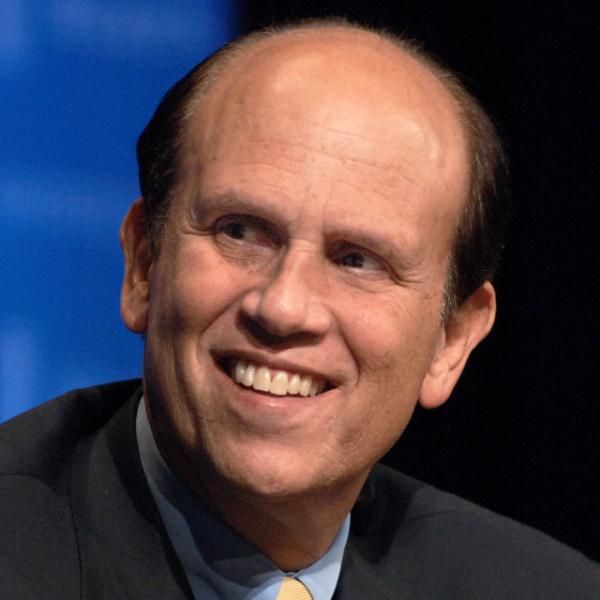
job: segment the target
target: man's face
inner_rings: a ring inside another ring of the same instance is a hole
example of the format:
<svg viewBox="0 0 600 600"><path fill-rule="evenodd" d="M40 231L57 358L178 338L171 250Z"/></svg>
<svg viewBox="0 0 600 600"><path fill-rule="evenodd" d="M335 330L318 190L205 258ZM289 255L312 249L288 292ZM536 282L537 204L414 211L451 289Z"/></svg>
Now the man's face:
<svg viewBox="0 0 600 600"><path fill-rule="evenodd" d="M148 269L142 300L124 300L124 317L132 329L146 332L145 389L151 421L161 450L197 490L217 485L264 497L281 498L342 485L360 486L371 466L403 432L420 397L432 406L444 402L453 384L438 380L449 341L440 319L449 252L467 182L464 142L449 97L425 70L386 46L358 45L344 33L327 39L313 33L292 43L268 42L253 49L250 58L240 59L207 95L189 124L182 154L181 173L160 254Z"/></svg>

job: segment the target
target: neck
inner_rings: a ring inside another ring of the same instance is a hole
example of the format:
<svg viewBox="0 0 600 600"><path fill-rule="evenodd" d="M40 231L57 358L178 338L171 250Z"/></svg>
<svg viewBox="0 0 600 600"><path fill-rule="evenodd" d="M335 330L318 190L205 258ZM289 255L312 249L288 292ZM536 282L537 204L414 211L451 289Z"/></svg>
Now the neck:
<svg viewBox="0 0 600 600"><path fill-rule="evenodd" d="M364 482L364 479L344 490L338 486L336 490L275 499L259 497L248 494L242 495L213 486L207 489L204 485L193 490L220 518L239 534L253 544L282 570L288 572L298 571L313 563L326 553L340 530L344 520L350 511Z"/></svg>

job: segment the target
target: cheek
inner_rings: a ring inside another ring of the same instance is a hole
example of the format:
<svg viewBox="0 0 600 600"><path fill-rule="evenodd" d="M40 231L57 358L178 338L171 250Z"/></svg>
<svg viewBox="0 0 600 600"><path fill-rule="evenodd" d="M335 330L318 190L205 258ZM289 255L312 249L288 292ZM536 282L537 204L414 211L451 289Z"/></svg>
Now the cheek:
<svg viewBox="0 0 600 600"><path fill-rule="evenodd" d="M241 294L239 273L232 273L222 261L210 260L199 251L182 255L177 268L157 279L156 284L160 299L152 305L156 308L154 324L167 335L173 337L188 333L198 338L225 312L239 301Z"/></svg>
<svg viewBox="0 0 600 600"><path fill-rule="evenodd" d="M435 311L423 310L427 305L407 302L403 304L380 299L361 306L354 313L354 318L344 320L343 330L346 343L353 356L356 367L356 385L352 398L353 410L348 413L353 422L348 424L352 435L364 441L367 435L372 445L377 438L383 447L388 446L402 433L410 418L418 400L422 384L433 356L437 334Z"/></svg>
<svg viewBox="0 0 600 600"><path fill-rule="evenodd" d="M225 278L209 278L195 276L191 273L174 281L173 299L170 308L175 327L179 332L188 332L196 337L201 336L210 325L231 305L235 298L233 291Z"/></svg>
<svg viewBox="0 0 600 600"><path fill-rule="evenodd" d="M367 298L367 302L360 303L356 300L351 304L352 310L346 312L343 329L347 343L356 360L359 371L376 372L380 375L377 379L383 384L401 377L406 378L406 373L421 371L420 364L428 361L433 345L434 329L431 324L437 321L424 300L413 295L404 300L396 298L386 298L382 295L375 298Z"/></svg>

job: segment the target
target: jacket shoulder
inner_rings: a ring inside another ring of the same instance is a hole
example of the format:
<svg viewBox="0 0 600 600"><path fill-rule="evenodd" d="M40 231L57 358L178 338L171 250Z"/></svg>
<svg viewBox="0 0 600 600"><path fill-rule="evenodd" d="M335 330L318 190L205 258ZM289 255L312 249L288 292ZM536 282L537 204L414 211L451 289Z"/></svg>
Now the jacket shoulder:
<svg viewBox="0 0 600 600"><path fill-rule="evenodd" d="M74 390L13 418L0 426L0 475L20 475L39 479L51 487L59 485L61 473L68 465L72 456L82 441L103 426L111 417L132 395L141 385L140 380L130 380Z"/></svg>
<svg viewBox="0 0 600 600"><path fill-rule="evenodd" d="M24 600L42 598L67 600L80 598L79 573L79 557L69 504L41 481L28 476L16 475L1 475L0 480L0 584L0 596L7 599Z"/></svg>
<svg viewBox="0 0 600 600"><path fill-rule="evenodd" d="M133 395L140 386L139 379L72 391L18 416L0 426L0 551L0 594L2 598L24 600L42 598L66 600L80 598L82 593L81 532L76 529L72 492L72 471L77 470L81 477L90 477L90 463L80 456L81 451Z"/></svg>
<svg viewBox="0 0 600 600"><path fill-rule="evenodd" d="M421 590L420 598L448 597L502 599L514 598L579 599L600 598L600 568L585 557L543 533L385 467L376 466L353 514L353 539L362 555L381 575L391 581L414 581L415 588Z"/></svg>

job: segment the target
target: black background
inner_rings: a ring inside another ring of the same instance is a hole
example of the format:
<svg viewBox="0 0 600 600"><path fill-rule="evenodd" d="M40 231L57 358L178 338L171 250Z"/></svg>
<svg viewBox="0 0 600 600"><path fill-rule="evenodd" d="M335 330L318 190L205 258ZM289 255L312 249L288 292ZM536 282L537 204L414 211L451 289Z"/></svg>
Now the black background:
<svg viewBox="0 0 600 600"><path fill-rule="evenodd" d="M543 530L600 560L600 396L597 389L600 376L598 316L600 287L599 196L600 12L596 2L443 2L439 1L355 2L267 1L249 0L244 11L246 29L297 17L340 15L407 34L424 42L424 47L466 78L468 85L492 115L507 143L511 164L514 209L505 257L497 282L499 312L494 332L474 354L451 400L444 407L430 412L418 410L411 425L385 460L392 466Z"/></svg>

